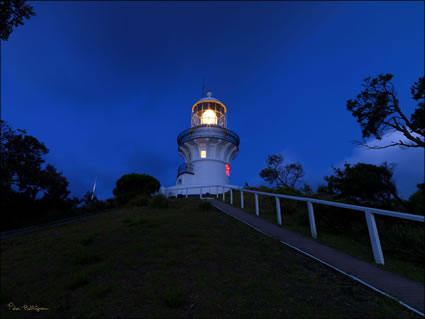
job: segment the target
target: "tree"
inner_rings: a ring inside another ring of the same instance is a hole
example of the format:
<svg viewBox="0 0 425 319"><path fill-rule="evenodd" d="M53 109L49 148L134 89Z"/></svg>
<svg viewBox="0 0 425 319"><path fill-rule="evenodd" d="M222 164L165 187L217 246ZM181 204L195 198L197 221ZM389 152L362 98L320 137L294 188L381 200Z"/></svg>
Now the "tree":
<svg viewBox="0 0 425 319"><path fill-rule="evenodd" d="M267 182L271 184L275 183L277 187L290 187L294 188L297 182L300 182L300 180L304 175L304 171L300 163L293 163L283 166L282 164L284 160L282 155L278 154L273 155L269 155L266 162L267 166L260 172L260 176Z"/></svg>
<svg viewBox="0 0 425 319"><path fill-rule="evenodd" d="M43 199L47 200L58 201L63 201L67 198L70 193L67 188L69 184L65 177L62 176L62 172L57 172L56 169L52 165L48 164L42 172L41 183L41 187L44 191Z"/></svg>
<svg viewBox="0 0 425 319"><path fill-rule="evenodd" d="M400 202L403 207L407 208L404 202L399 198L393 176L395 168L395 164L389 164L385 161L382 165L378 166L372 164L358 163L353 166L347 163L344 166L344 171L338 168L334 168L334 175L328 176L324 178L328 186L322 186L321 191L326 190L326 193L335 195L339 198L344 198L354 202L368 205L379 206L387 209L391 208L393 198Z"/></svg>
<svg viewBox="0 0 425 319"><path fill-rule="evenodd" d="M46 167L42 167L45 162L44 157L49 151L45 145L34 137L26 134L26 130L20 130L14 131L3 121L1 121L0 151L1 155L0 162L0 190L2 194L21 193L33 201L40 192L43 192L45 199L56 200L65 200L70 192L67 190L68 182L50 163Z"/></svg>
<svg viewBox="0 0 425 319"><path fill-rule="evenodd" d="M312 194L313 192L313 191L310 185L306 184L304 184L301 190L304 194Z"/></svg>
<svg viewBox="0 0 425 319"><path fill-rule="evenodd" d="M127 202L135 196L138 195L144 195L149 196L154 193L158 191L161 185L159 181L155 178L149 175L145 174L141 174L131 173L122 176L116 183L116 187L114 188L113 193L116 197L119 203L123 204Z"/></svg>
<svg viewBox="0 0 425 319"><path fill-rule="evenodd" d="M424 190L425 186L425 182L421 184L417 184L418 190L409 197L409 201L410 209L412 213L421 215L425 215L425 194Z"/></svg>
<svg viewBox="0 0 425 319"><path fill-rule="evenodd" d="M0 2L0 39L7 41L14 28L19 25L23 25L24 18L28 19L32 16L36 15L31 5L27 4L25 0L5 0Z"/></svg>
<svg viewBox="0 0 425 319"><path fill-rule="evenodd" d="M409 120L407 116L402 112L396 94L394 86L391 80L394 76L390 74L383 75L381 74L376 78L367 77L362 85L365 89L353 100L351 99L347 101L347 108L357 120L362 129L362 134L363 142L355 142L369 149L380 149L394 146L398 146L402 148L419 147L425 147L425 82L422 76L411 88L412 98L418 102L417 107L411 115ZM384 135L396 131L400 132L405 136L406 140L393 141L389 144L384 146L369 146L364 139L373 135L377 140L381 140Z"/></svg>

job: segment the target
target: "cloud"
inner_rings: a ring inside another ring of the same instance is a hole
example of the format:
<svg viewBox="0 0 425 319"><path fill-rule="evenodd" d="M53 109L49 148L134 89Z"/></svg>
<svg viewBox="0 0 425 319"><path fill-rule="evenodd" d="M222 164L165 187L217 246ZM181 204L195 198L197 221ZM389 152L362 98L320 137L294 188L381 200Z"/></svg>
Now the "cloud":
<svg viewBox="0 0 425 319"><path fill-rule="evenodd" d="M395 163L396 165L394 176L395 181L400 194L403 198L408 198L411 194L417 190L416 185L424 182L424 150L421 148L400 149L399 147L392 147L384 149L366 149L359 146L353 150L353 153L342 162L338 163L335 167L342 168L345 162L352 164L359 163L367 163L376 165L380 165L384 162ZM368 141L368 145L373 145L382 146L387 145L392 141L396 141L400 139L405 140L404 136L398 132L384 136L381 141L375 139Z"/></svg>

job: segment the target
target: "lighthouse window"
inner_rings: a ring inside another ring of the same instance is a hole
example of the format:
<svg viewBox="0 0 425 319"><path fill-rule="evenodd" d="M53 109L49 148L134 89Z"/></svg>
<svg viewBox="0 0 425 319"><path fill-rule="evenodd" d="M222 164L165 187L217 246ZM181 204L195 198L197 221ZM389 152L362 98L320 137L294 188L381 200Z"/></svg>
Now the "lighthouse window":
<svg viewBox="0 0 425 319"><path fill-rule="evenodd" d="M206 158L206 150L201 150L201 158Z"/></svg>

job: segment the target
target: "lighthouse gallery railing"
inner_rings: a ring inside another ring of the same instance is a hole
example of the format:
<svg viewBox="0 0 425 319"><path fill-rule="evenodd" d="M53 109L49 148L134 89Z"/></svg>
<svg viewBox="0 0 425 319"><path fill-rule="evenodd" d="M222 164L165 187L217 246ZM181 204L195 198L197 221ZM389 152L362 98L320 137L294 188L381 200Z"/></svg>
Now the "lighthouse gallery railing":
<svg viewBox="0 0 425 319"><path fill-rule="evenodd" d="M281 209L280 204L280 198L302 201L307 203L310 227L311 234L313 238L317 238L317 233L313 207L313 203L339 207L364 212L369 233L373 253L376 264L384 264L384 259L374 215L376 214L388 216L420 222L425 222L425 217L418 215L404 213L385 210L367 207L340 203L317 199L293 196L270 193L255 191L246 189L239 187L232 187L221 185L203 186L186 187L168 191L166 189L166 195L168 198L171 192L188 197L188 189L199 189L199 195L201 199L204 190L215 188L216 192L216 196L218 199L220 188L222 191L222 197L225 201L225 195L228 190L230 193L230 204L233 204L233 194L232 190L236 190L241 192L241 208L244 208L243 192L252 193L255 195L255 203L256 215L259 216L260 210L259 206L258 195L271 196L276 198L276 209L277 221L279 225L282 225Z"/></svg>
<svg viewBox="0 0 425 319"><path fill-rule="evenodd" d="M191 128L185 130L180 133L177 138L177 142L180 146L180 144L192 139L202 137L203 133L202 131L197 130L197 128L203 128L208 127L212 128L211 132L208 132L208 138L216 138L223 139L232 143L238 146L240 142L240 138L237 134L230 130L216 125L202 125Z"/></svg>

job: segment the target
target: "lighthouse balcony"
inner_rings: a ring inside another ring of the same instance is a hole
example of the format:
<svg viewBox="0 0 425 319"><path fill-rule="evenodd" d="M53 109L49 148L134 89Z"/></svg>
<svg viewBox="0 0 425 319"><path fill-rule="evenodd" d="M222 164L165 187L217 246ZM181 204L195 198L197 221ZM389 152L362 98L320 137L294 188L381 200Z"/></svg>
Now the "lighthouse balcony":
<svg viewBox="0 0 425 319"><path fill-rule="evenodd" d="M194 174L193 165L191 164L184 163L178 167L178 172L177 177L181 175L186 173L189 174Z"/></svg>
<svg viewBox="0 0 425 319"><path fill-rule="evenodd" d="M203 137L222 139L227 141L237 146L239 145L240 141L239 136L234 132L226 128L221 127L217 125L200 125L195 127L187 129L181 132L178 136L177 141L179 145L191 140Z"/></svg>

